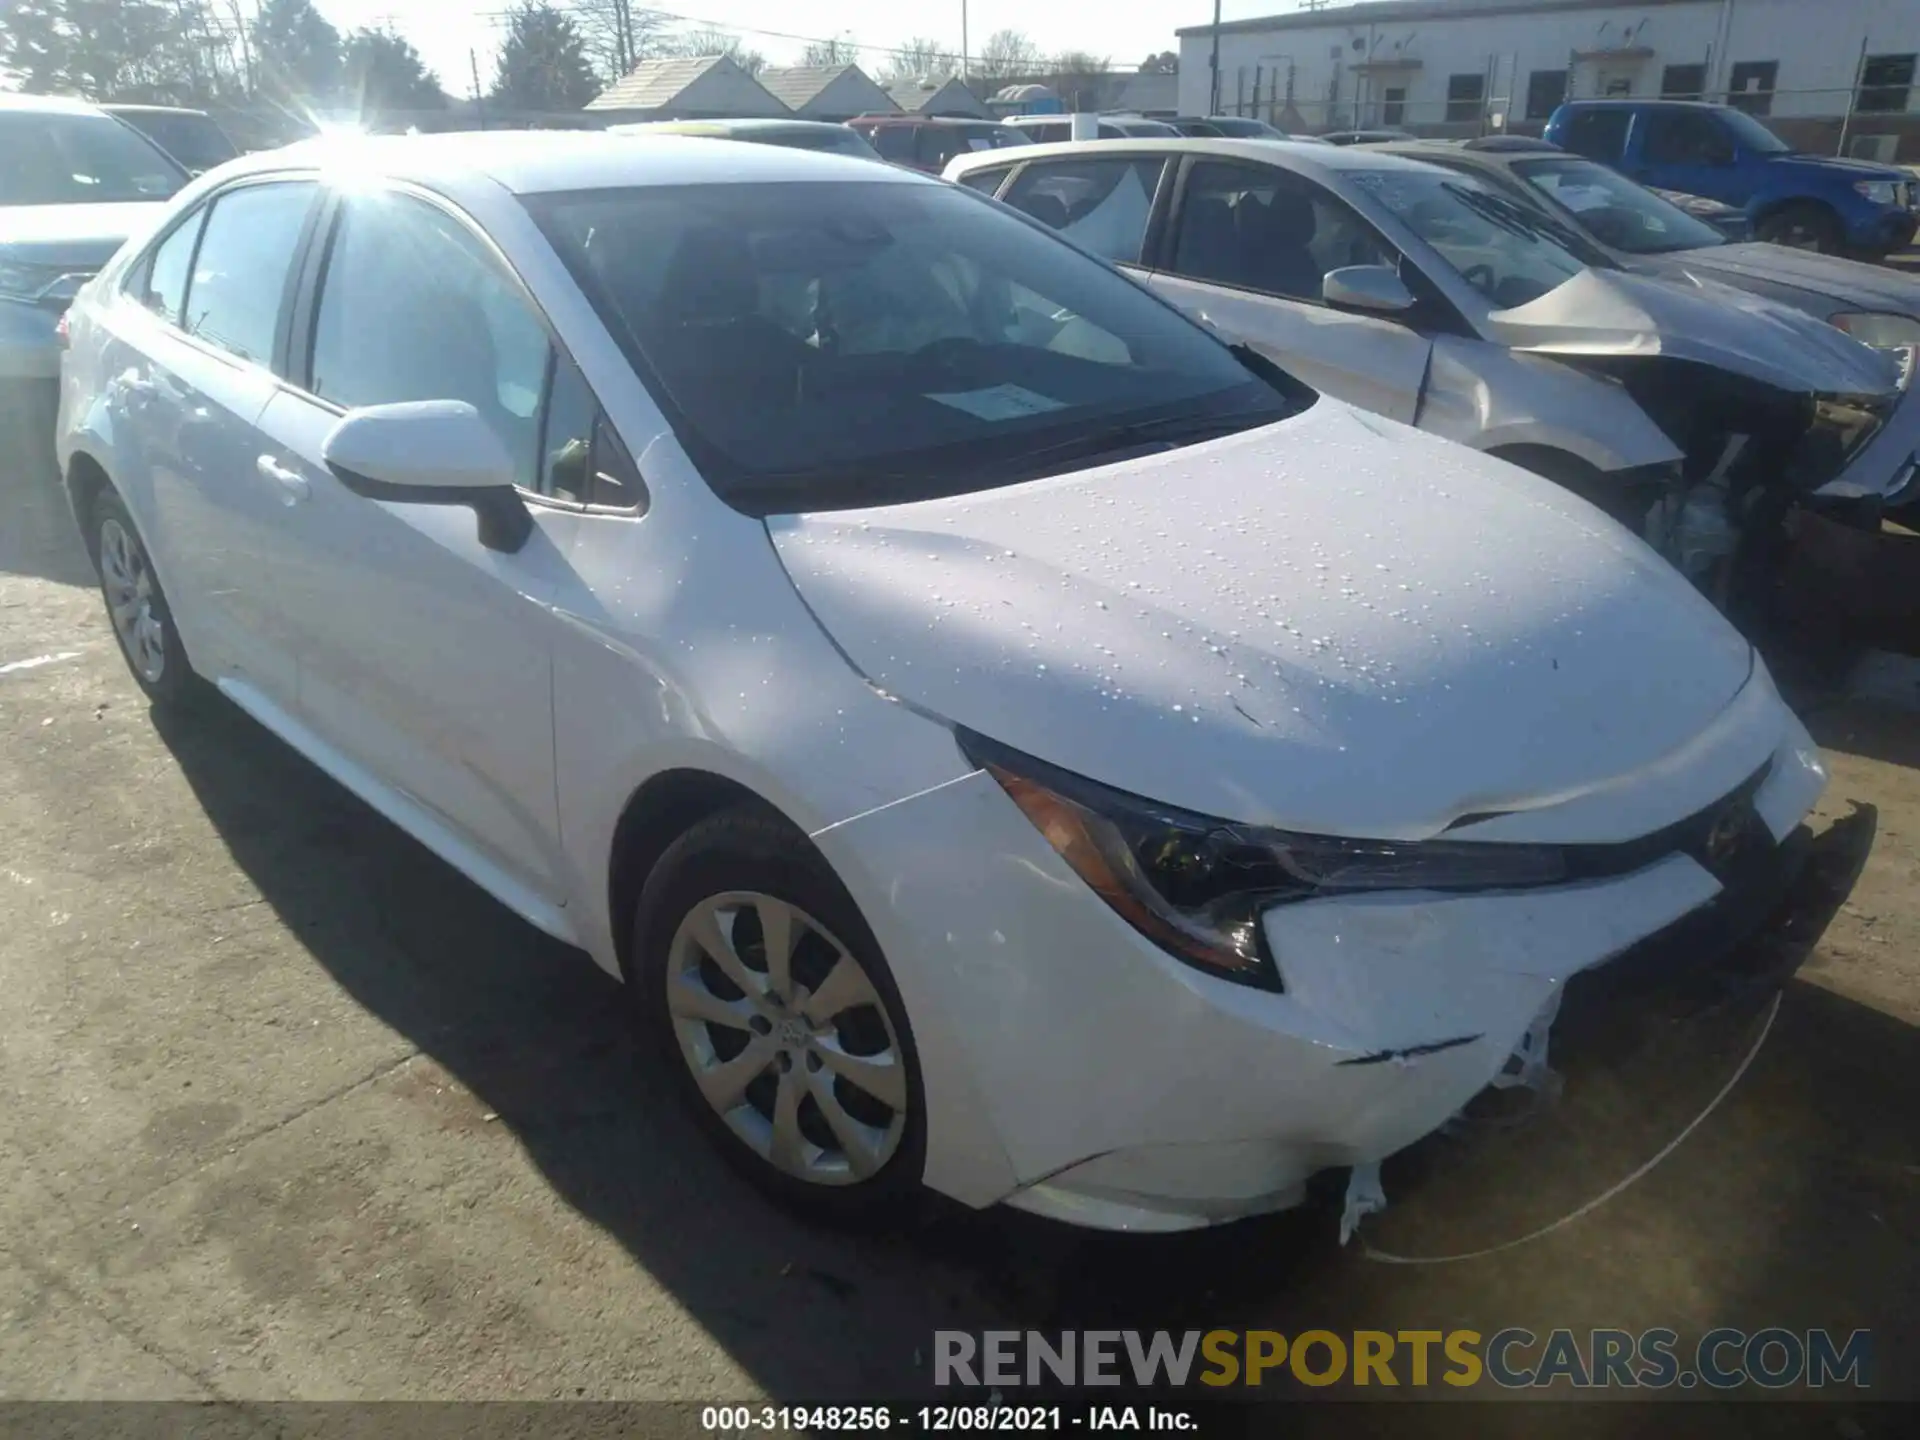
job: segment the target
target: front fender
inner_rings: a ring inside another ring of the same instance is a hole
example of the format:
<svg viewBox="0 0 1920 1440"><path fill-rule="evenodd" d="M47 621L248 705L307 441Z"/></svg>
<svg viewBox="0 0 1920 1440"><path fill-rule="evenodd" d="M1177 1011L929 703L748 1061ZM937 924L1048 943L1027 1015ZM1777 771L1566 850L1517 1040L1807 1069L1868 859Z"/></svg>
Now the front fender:
<svg viewBox="0 0 1920 1440"><path fill-rule="evenodd" d="M1683 457L1681 451L1619 383L1546 357L1513 352L1484 342L1437 336L1419 428L1485 452L1522 445L1545 447L1570 454L1603 473L1670 463Z"/></svg>

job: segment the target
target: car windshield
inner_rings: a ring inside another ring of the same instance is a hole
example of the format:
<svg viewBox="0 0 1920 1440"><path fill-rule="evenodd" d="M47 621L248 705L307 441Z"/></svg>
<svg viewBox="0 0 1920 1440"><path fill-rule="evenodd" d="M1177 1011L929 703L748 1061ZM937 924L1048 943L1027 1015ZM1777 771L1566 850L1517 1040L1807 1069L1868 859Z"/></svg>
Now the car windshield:
<svg viewBox="0 0 1920 1440"><path fill-rule="evenodd" d="M24 206L153 201L169 198L185 184L188 177L173 161L133 131L105 115L24 111L0 114L0 205Z"/></svg>
<svg viewBox="0 0 1920 1440"><path fill-rule="evenodd" d="M1095 456L1268 424L1311 402L1311 392L1270 385L1214 338L1125 277L1033 224L959 186L835 181L654 187L532 197L526 202L717 492L737 509L762 514L896 502L975 491L1093 463Z"/></svg>
<svg viewBox="0 0 1920 1440"><path fill-rule="evenodd" d="M213 168L236 157L238 152L232 141L211 117L187 113L138 112L121 115L122 119L151 139L176 160L191 170L202 171Z"/></svg>
<svg viewBox="0 0 1920 1440"><path fill-rule="evenodd" d="M1514 163L1512 170L1525 182L1575 215L1590 234L1607 244L1632 254L1654 254L1702 248L1726 243L1725 235L1609 168L1584 159L1554 157Z"/></svg>
<svg viewBox="0 0 1920 1440"><path fill-rule="evenodd" d="M1782 140L1758 120L1742 110L1730 108L1719 112L1721 117L1741 147L1756 154L1781 154L1793 152L1793 147Z"/></svg>
<svg viewBox="0 0 1920 1440"><path fill-rule="evenodd" d="M1599 251L1535 209L1507 200L1472 179L1424 169L1350 171L1346 178L1353 187L1382 206L1429 245L1469 283L1499 309L1523 305L1542 296L1587 268L1617 268Z"/></svg>

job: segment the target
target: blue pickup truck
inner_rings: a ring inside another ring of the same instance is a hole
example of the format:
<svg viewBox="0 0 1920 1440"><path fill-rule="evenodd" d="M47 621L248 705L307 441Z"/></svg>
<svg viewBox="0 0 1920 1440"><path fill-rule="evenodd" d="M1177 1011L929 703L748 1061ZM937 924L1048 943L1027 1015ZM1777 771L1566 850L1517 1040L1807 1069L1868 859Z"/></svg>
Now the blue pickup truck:
<svg viewBox="0 0 1920 1440"><path fill-rule="evenodd" d="M1548 142L1610 166L1649 187L1704 196L1745 210L1756 238L1804 249L1877 257L1909 246L1920 223L1920 181L1907 171L1890 166L1796 152L1753 116L1729 106L1677 101L1571 101L1557 108L1544 131Z"/></svg>

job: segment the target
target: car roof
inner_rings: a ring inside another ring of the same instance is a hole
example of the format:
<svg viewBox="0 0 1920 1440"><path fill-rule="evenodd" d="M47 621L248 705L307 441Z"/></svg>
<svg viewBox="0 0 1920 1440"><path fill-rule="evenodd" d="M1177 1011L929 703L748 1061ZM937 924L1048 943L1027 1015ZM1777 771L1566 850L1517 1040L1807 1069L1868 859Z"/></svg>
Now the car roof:
<svg viewBox="0 0 1920 1440"><path fill-rule="evenodd" d="M1654 106L1722 111L1733 107L1714 102L1696 101L1650 97L1636 98L1596 98L1589 99L1570 99L1564 102L1563 106L1578 106L1582 108L1636 108Z"/></svg>
<svg viewBox="0 0 1920 1440"><path fill-rule="evenodd" d="M625 134L677 134L710 135L732 132L745 133L803 133L847 130L847 126L840 123L799 118L759 117L674 120L625 123L606 127L610 132Z"/></svg>
<svg viewBox="0 0 1920 1440"><path fill-rule="evenodd" d="M880 113L855 116L853 123L894 126L907 125L933 125L937 126L956 125L992 125L1000 122L991 117L904 114Z"/></svg>
<svg viewBox="0 0 1920 1440"><path fill-rule="evenodd" d="M107 103L98 107L108 112L115 114L141 114L182 116L211 119L207 111L192 108L144 104Z"/></svg>
<svg viewBox="0 0 1920 1440"><path fill-rule="evenodd" d="M1480 148L1431 140L1392 141L1376 148L1374 152L1395 155L1408 159L1436 163L1455 169L1469 168L1491 171L1513 172L1517 165L1538 160L1561 160L1597 164L1583 156L1555 147Z"/></svg>
<svg viewBox="0 0 1920 1440"><path fill-rule="evenodd" d="M0 92L0 112L17 111L57 114L74 114L99 115L103 113L99 107L85 101L68 97L36 95Z"/></svg>
<svg viewBox="0 0 1920 1440"><path fill-rule="evenodd" d="M1185 137L1177 138L1132 138L1042 143L1005 151L984 151L957 158L953 165L965 170L992 164L1023 163L1055 156L1088 153L1111 155L1123 150L1141 154L1208 155L1280 166L1307 172L1338 172L1416 170L1425 168L1417 162L1370 148L1363 150L1284 140L1219 137Z"/></svg>
<svg viewBox="0 0 1920 1440"><path fill-rule="evenodd" d="M371 172L430 186L483 177L516 194L674 185L846 180L867 183L939 184L929 177L878 166L861 157L755 144L715 137L702 146L687 146L685 136L618 134L596 131L490 131L392 136L325 136L245 157L221 169L224 176L299 168Z"/></svg>

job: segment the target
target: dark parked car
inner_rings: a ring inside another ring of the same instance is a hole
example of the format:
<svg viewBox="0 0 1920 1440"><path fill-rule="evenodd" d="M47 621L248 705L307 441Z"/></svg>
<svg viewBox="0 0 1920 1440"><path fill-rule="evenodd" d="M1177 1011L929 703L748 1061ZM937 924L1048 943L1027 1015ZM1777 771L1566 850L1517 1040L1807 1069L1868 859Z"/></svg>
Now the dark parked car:
<svg viewBox="0 0 1920 1440"><path fill-rule="evenodd" d="M611 133L646 135L672 134L730 140L833 153L875 160L882 158L866 137L844 124L814 121L753 118L671 121L609 125Z"/></svg>
<svg viewBox="0 0 1920 1440"><path fill-rule="evenodd" d="M1135 114L1103 114L1098 117L1098 139L1134 138L1179 138L1184 132L1166 121L1153 119ZM1037 144L1071 141L1072 116L1067 115L1043 114L1010 117L1003 123Z"/></svg>
<svg viewBox="0 0 1920 1440"><path fill-rule="evenodd" d="M110 114L140 132L170 155L192 174L198 174L231 160L241 152L232 139L210 115L198 110L151 105L112 104L101 107Z"/></svg>
<svg viewBox="0 0 1920 1440"><path fill-rule="evenodd" d="M1402 130L1386 128L1372 128L1327 132L1320 138L1331 144L1342 146L1380 144L1414 139L1410 133Z"/></svg>
<svg viewBox="0 0 1920 1440"><path fill-rule="evenodd" d="M1802 249L1881 256L1911 244L1920 223L1920 188L1910 173L1896 167L1798 152L1750 114L1729 106L1677 101L1575 101L1562 105L1547 123L1546 140L1612 167L1643 184L1713 199L1745 210L1759 239Z"/></svg>
<svg viewBox="0 0 1920 1440"><path fill-rule="evenodd" d="M848 125L871 143L882 159L937 176L954 157L974 151L1020 145L1029 142L1019 131L989 119L911 115L876 115L856 117Z"/></svg>

